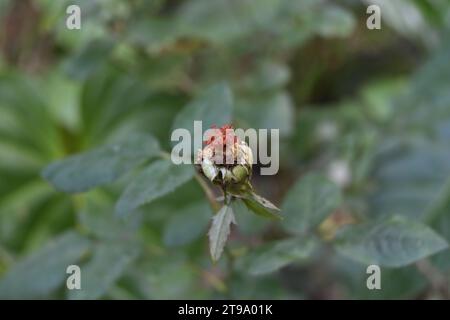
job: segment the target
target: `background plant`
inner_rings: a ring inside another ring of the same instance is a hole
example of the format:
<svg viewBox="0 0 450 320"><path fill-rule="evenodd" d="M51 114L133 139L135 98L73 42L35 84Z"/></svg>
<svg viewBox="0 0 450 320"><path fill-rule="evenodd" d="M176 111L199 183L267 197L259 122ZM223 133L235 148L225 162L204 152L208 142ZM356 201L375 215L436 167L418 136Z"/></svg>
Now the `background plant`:
<svg viewBox="0 0 450 320"><path fill-rule="evenodd" d="M0 116L0 298L448 298L449 264L450 149L449 66L450 48L448 39L449 7L446 1L370 1L382 4L383 28L380 32L365 29L365 1L270 0L256 1L74 1L82 7L82 30L76 32L65 29L65 9L70 1L2 1L1 2ZM259 192L281 207L284 218L282 222L262 220L239 205L233 208L238 225L231 229L229 249L217 265L210 262L205 234L213 213L209 191L190 167L173 167L167 159L172 128L186 127L199 118L207 126L232 122L236 127L279 128L281 133L281 167L277 177L258 177L255 169L253 181ZM70 264L81 265L83 291L65 291L65 267ZM372 262L382 265L382 290L366 290L366 266ZM64 192L56 191L42 176Z"/></svg>

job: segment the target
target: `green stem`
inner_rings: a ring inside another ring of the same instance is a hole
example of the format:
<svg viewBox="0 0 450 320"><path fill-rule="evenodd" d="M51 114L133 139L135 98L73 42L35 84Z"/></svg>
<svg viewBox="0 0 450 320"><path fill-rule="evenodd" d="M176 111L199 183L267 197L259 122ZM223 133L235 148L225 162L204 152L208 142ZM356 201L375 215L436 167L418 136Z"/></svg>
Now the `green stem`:
<svg viewBox="0 0 450 320"><path fill-rule="evenodd" d="M216 199L216 198L213 192L209 186L201 176L197 173L196 172L195 177L196 181L198 182L200 186L203 190L214 212L215 212L219 211L221 206Z"/></svg>
<svg viewBox="0 0 450 320"><path fill-rule="evenodd" d="M204 192L214 212L215 212L219 211L221 206L220 205L216 199L216 198L213 192L209 186L201 176L197 173L195 175L196 182L197 181ZM170 160L171 156L169 152L162 151L160 154L163 159Z"/></svg>

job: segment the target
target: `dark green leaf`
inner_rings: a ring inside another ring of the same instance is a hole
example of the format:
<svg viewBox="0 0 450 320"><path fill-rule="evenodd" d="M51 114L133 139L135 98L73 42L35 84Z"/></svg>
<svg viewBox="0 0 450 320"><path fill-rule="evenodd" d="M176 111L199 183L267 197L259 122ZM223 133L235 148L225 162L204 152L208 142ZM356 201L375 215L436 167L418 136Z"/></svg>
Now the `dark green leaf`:
<svg viewBox="0 0 450 320"><path fill-rule="evenodd" d="M77 264L80 259L89 249L90 243L87 239L75 233L69 232L53 240L42 248L13 266L0 282L0 298L7 299L48 298L50 294L64 283L67 277L66 270L69 265Z"/></svg>
<svg viewBox="0 0 450 320"><path fill-rule="evenodd" d="M288 193L283 203L282 210L284 218L282 223L287 230L294 233L303 233L313 229L318 225L340 205L341 197L339 188L336 185L320 175L312 173L301 178L291 189Z"/></svg>
<svg viewBox="0 0 450 320"><path fill-rule="evenodd" d="M73 290L69 291L68 299L97 299L102 297L107 291L120 277L127 267L137 255L138 251L135 243L126 242L118 243L111 242L109 243L101 243L96 246L93 251L93 255L90 261L81 267L81 289Z"/></svg>
<svg viewBox="0 0 450 320"><path fill-rule="evenodd" d="M311 238L307 239L292 239L277 241L261 247L244 258L243 266L250 275L260 275L270 273L276 271L285 266L291 263L308 259L316 247L317 243L315 239Z"/></svg>
<svg viewBox="0 0 450 320"><path fill-rule="evenodd" d="M450 174L450 152L444 145L415 141L407 143L396 143L379 154L377 164L373 173L377 187L369 199L374 213L381 216L389 212L394 212L405 217L421 219L440 201L441 194L444 193Z"/></svg>
<svg viewBox="0 0 450 320"><path fill-rule="evenodd" d="M294 118L294 108L289 95L285 92L281 91L276 93L264 94L257 93L256 95L238 101L236 111L240 118L248 123L250 127L269 129L278 129L281 137L289 136L293 132Z"/></svg>
<svg viewBox="0 0 450 320"><path fill-rule="evenodd" d="M144 204L150 203L150 202L171 192L192 178L195 172L193 167L188 165L175 165L170 162L170 160L160 160L151 164L142 170L138 176L130 183L122 194L116 205L116 213L120 216L124 216L130 213L135 209Z"/></svg>
<svg viewBox="0 0 450 320"><path fill-rule="evenodd" d="M64 65L63 64L65 70L70 76L74 78L83 80L100 68L100 66L104 65L107 60L107 58L113 49L114 43L111 39L97 39L91 42L90 42L83 47L66 61Z"/></svg>
<svg viewBox="0 0 450 320"><path fill-rule="evenodd" d="M413 299L426 289L427 285L427 280L414 265L400 268L381 268L380 290L368 290L366 285L369 275L367 271L368 266L347 258L341 255L335 255L332 261L332 268L334 269L335 277L340 279L340 283L345 287L348 292L347 298L352 299L382 299L386 300L393 299Z"/></svg>
<svg viewBox="0 0 450 320"><path fill-rule="evenodd" d="M372 223L354 227L349 227L338 236L336 243L336 247L338 251L352 259L368 264L376 264L391 267L398 267L405 266L447 248L447 242L430 228L422 223L411 221L399 216L396 216L377 223Z"/></svg>
<svg viewBox="0 0 450 320"><path fill-rule="evenodd" d="M171 217L165 227L164 232L164 243L168 246L179 246L187 244L200 237L206 229L209 222L212 211L208 204L204 202L202 202L182 209Z"/></svg>
<svg viewBox="0 0 450 320"><path fill-rule="evenodd" d="M56 188L66 192L82 192L96 186L112 182L131 169L144 161L152 158L158 155L160 151L158 143L152 136L143 134L135 134L123 141L113 145L106 146L56 162L46 167L42 173L43 177L52 183Z"/></svg>
<svg viewBox="0 0 450 320"><path fill-rule="evenodd" d="M173 129L182 128L188 129L192 133L193 131L194 121L202 121L203 131L209 128L214 124L220 126L226 123L230 123L232 118L233 101L232 92L226 83L220 83L209 88L199 97L183 108L174 120Z"/></svg>
<svg viewBox="0 0 450 320"><path fill-rule="evenodd" d="M202 290L195 285L198 280L198 269L190 263L190 261L179 255L171 253L156 259L148 260L142 265L141 276L137 279L143 287L146 299L182 299L187 296L194 299L200 295Z"/></svg>
<svg viewBox="0 0 450 320"><path fill-rule="evenodd" d="M141 225L142 214L136 214L126 220L120 219L111 213L111 207L108 202L106 209L100 205L93 205L96 203L88 198L85 210L78 213L78 222L90 236L100 239L105 242L110 241L117 241L121 239L130 239L136 234L137 230Z"/></svg>

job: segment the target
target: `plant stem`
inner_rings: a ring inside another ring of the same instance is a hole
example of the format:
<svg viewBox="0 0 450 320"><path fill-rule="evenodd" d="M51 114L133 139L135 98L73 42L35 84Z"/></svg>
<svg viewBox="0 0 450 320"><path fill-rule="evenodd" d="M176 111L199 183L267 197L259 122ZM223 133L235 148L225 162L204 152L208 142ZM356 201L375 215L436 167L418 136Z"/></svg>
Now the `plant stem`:
<svg viewBox="0 0 450 320"><path fill-rule="evenodd" d="M220 205L216 199L216 198L213 192L209 186L200 175L196 172L195 177L196 181L198 182L200 186L203 190L214 212L218 212L219 211L221 206ZM162 150L161 155L162 158L167 160L171 157L170 153L163 151Z"/></svg>
<svg viewBox="0 0 450 320"><path fill-rule="evenodd" d="M196 172L195 177L195 178L203 190L214 212L215 212L219 211L221 206L220 205L211 189L202 177L197 173Z"/></svg>

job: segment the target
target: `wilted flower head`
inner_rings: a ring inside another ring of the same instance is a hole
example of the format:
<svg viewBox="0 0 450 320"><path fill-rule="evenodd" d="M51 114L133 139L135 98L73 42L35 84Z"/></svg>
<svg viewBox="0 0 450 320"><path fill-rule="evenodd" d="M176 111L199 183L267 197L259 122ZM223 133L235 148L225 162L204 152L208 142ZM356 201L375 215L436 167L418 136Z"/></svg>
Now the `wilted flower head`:
<svg viewBox="0 0 450 320"><path fill-rule="evenodd" d="M251 175L251 171L253 160L252 151L244 141L241 141L235 134L232 125L225 125L220 128L213 126L210 134L205 141L205 145L203 149L198 151L197 159L202 171L205 176L213 182L223 185L232 184L238 184L247 182Z"/></svg>

